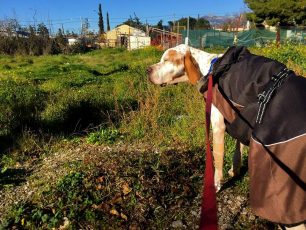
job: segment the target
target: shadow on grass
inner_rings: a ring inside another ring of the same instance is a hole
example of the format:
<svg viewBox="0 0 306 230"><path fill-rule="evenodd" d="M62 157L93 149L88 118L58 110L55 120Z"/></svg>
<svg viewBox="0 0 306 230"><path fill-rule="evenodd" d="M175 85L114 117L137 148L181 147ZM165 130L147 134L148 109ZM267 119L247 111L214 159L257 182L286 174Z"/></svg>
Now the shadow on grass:
<svg viewBox="0 0 306 230"><path fill-rule="evenodd" d="M60 116L47 120L42 122L41 126L43 130L54 135L70 135L76 133L81 133L89 129L97 126L102 124L107 126L107 125L111 124L116 126L120 124L122 118L122 114L138 109L138 102L135 100L129 100L105 102L99 102L99 104L93 104L92 102L84 100L80 102L69 105L62 111L60 111Z"/></svg>
<svg viewBox="0 0 306 230"><path fill-rule="evenodd" d="M0 156L1 158L1 154L7 151L13 144L13 142L14 142L12 137L0 135Z"/></svg>
<svg viewBox="0 0 306 230"><path fill-rule="evenodd" d="M108 76L112 75L116 73L127 71L129 68L129 66L125 64L120 65L118 68L117 68L106 73L102 73L96 70L92 69L88 70L88 72L96 76Z"/></svg>
<svg viewBox="0 0 306 230"><path fill-rule="evenodd" d="M26 178L31 174L31 171L26 170L22 168L18 169L13 169L11 168L6 170L2 173L0 173L0 188L4 185L19 185L22 183L26 182Z"/></svg>
<svg viewBox="0 0 306 230"><path fill-rule="evenodd" d="M222 186L219 192L221 192L225 190L233 187L236 186L238 181L242 181L243 177L244 178L248 171L248 168L247 163L244 162L240 170L240 174L237 176L235 176L226 181Z"/></svg>

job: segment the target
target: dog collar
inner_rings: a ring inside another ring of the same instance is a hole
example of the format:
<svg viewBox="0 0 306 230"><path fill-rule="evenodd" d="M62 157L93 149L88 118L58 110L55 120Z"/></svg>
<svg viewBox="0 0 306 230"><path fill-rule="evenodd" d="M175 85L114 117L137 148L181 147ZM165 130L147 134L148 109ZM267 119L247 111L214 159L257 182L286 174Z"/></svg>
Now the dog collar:
<svg viewBox="0 0 306 230"><path fill-rule="evenodd" d="M211 61L209 70L207 74L200 78L196 84L196 86L199 92L203 94L207 89L208 79L209 74L211 74L211 71L212 73L214 63L218 60L218 57L216 57L211 60Z"/></svg>

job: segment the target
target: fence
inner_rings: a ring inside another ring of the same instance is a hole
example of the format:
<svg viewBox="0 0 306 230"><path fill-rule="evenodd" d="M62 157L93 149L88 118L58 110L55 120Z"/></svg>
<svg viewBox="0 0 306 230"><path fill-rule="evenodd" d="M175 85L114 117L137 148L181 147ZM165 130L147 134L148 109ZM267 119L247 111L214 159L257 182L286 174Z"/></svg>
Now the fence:
<svg viewBox="0 0 306 230"><path fill-rule="evenodd" d="M276 32L264 29L254 29L250 30L241 32L226 32L215 30L193 30L189 31L189 37L190 45L199 48L218 46L226 47L230 46L234 44L248 46L260 46L265 44L271 42L275 41L276 37ZM281 42L292 41L297 43L306 44L306 29L294 28L292 29L281 29L280 32L281 38ZM187 35L187 30L182 31L183 41L184 41Z"/></svg>
<svg viewBox="0 0 306 230"><path fill-rule="evenodd" d="M161 47L159 48L166 49L175 46L182 43L182 35L178 33L171 32L155 28L150 28L149 30L149 34L151 38L151 45L154 46Z"/></svg>

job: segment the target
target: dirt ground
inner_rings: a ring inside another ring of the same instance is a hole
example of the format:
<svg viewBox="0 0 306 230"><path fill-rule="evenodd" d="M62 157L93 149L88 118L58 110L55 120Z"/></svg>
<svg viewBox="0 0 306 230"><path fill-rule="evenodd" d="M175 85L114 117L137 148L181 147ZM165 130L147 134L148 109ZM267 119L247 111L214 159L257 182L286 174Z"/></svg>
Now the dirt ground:
<svg viewBox="0 0 306 230"><path fill-rule="evenodd" d="M119 144L115 146L98 146L85 144L73 145L68 144L60 150L46 157L22 163L17 163L15 168L8 169L1 175L0 182L0 221L2 221L6 214L14 204L23 201L37 199L41 193L51 187L60 178L67 174L78 161L81 165L87 162L96 162L94 165L99 165L97 162L115 161L120 169L120 163L124 169L125 163L145 155L151 154L161 156L159 164L165 167L172 167L173 157L180 159L182 156L181 162L187 162L177 166L177 171L168 171L178 175L170 178L177 178L177 183L181 183L182 179L179 173L182 167L190 167L192 161L196 161L195 167L199 164L203 163L200 156L193 155L190 151L187 151L182 148L178 150L172 148L160 150L150 146L138 145L140 146L128 146L123 144ZM217 195L219 229L277 229L276 225L256 217L251 211L248 200L248 191L238 192L241 186L233 180L228 180ZM197 229L199 219L201 194L199 191L197 195L191 196L190 201L174 207L181 208L182 213L178 210L176 216L168 219L167 224L163 225L162 229ZM164 175L159 180L155 180L155 186L162 186L171 182L167 181L168 176ZM158 226L142 224L135 229L160 229ZM244 180L249 180L245 174L235 180ZM195 186L196 188L201 190L201 183L196 185L188 184L189 187ZM192 174L193 177L196 173L200 177L202 167ZM143 165L149 164L152 158L148 158ZM125 225L131 228L135 221L135 217L133 223ZM146 184L152 184L149 180ZM177 199L174 195L172 199ZM173 180L171 183L176 184Z"/></svg>

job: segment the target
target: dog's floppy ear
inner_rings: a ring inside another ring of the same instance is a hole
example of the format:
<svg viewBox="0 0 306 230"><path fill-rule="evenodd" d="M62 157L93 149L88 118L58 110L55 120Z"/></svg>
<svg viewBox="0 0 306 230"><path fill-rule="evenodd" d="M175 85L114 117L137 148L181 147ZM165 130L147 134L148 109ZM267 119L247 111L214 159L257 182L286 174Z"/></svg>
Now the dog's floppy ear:
<svg viewBox="0 0 306 230"><path fill-rule="evenodd" d="M192 56L190 50L187 50L184 58L185 72L186 72L190 82L191 82L194 86L201 77L201 74L199 66L195 59Z"/></svg>

